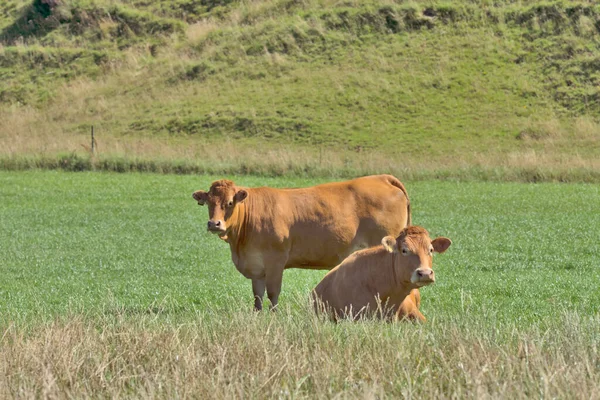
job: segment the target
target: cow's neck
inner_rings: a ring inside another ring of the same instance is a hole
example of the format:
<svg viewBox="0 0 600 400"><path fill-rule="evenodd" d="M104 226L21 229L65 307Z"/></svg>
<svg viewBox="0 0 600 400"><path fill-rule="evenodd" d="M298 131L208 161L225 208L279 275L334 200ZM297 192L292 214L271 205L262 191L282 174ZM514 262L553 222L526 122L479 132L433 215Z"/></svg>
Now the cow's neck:
<svg viewBox="0 0 600 400"><path fill-rule="evenodd" d="M378 285L377 286L380 290L379 294L381 299L384 301L393 296L396 297L406 296L410 293L411 289L400 281L400 276L399 271L401 267L401 262L400 255L392 253L388 255L386 255L382 270L380 268L377 275L379 279Z"/></svg>
<svg viewBox="0 0 600 400"><path fill-rule="evenodd" d="M230 244L231 250L238 254L240 246L244 244L246 240L246 234L249 222L250 211L252 200L248 198L241 203L237 204L230 217L226 222L228 227L226 241Z"/></svg>

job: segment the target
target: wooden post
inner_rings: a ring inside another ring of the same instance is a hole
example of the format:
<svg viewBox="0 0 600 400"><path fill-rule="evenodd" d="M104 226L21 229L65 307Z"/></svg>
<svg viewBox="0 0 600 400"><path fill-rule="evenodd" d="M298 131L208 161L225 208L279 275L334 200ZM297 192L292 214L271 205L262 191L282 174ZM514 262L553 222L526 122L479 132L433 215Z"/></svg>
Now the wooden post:
<svg viewBox="0 0 600 400"><path fill-rule="evenodd" d="M321 144L319 148L319 165L321 168L322 164L322 151L323 145Z"/></svg>
<svg viewBox="0 0 600 400"><path fill-rule="evenodd" d="M91 152L93 156L95 152L95 144L94 131L94 127L92 124L91 129Z"/></svg>

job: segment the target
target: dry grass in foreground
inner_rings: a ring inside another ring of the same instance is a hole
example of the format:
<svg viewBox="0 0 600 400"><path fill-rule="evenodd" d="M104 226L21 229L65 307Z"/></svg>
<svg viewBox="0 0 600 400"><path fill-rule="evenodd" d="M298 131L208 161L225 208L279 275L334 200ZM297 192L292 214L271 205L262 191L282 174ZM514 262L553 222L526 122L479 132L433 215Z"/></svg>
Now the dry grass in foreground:
<svg viewBox="0 0 600 400"><path fill-rule="evenodd" d="M571 313L563 315L552 329L543 331L538 328L525 329L514 326L497 326L468 315L457 321L437 322L433 318L425 325L403 324L390 325L373 322L334 324L318 320L307 309L300 313L283 308L276 314L257 314L242 310L224 316L214 312L200 312L194 321L180 324L168 322L160 314L103 316L94 318L76 316L29 328L3 325L0 343L0 397L39 398L120 398L124 397L147 398L377 398L567 398L600 399L600 316L584 317Z"/></svg>

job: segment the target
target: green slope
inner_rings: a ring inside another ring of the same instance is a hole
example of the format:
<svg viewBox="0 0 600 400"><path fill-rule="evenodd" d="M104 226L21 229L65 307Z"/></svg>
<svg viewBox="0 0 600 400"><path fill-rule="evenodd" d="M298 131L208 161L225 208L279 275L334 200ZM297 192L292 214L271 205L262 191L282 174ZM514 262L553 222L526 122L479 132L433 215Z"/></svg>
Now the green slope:
<svg viewBox="0 0 600 400"><path fill-rule="evenodd" d="M22 1L10 0L0 7L0 80L0 104L12 118L29 125L32 132L48 129L76 135L91 123L117 137L174 137L201 140L226 139L253 145L277 143L328 146L359 150L371 148L413 159L424 157L460 157L477 152L546 151L591 159L600 150L597 120L600 115L600 7L587 1L454 1L382 1L272 0L251 2L221 1L61 0L48 6L49 0ZM10 136L12 127L0 122L0 135Z"/></svg>

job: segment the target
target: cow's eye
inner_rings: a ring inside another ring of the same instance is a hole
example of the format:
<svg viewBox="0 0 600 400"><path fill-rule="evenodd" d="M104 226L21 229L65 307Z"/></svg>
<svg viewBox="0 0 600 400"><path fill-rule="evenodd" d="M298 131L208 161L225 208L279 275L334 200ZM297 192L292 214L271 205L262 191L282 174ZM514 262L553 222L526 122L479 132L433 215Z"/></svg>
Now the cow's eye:
<svg viewBox="0 0 600 400"><path fill-rule="evenodd" d="M230 200L228 203L228 207L234 206L233 205L233 200Z"/></svg>
<svg viewBox="0 0 600 400"><path fill-rule="evenodd" d="M402 248L401 252L402 252L403 255L407 255L408 254L408 250L406 248Z"/></svg>
<svg viewBox="0 0 600 400"><path fill-rule="evenodd" d="M434 253L433 252L433 248L430 248L429 251L430 254Z"/></svg>

